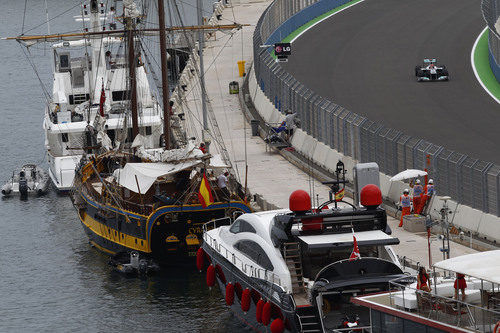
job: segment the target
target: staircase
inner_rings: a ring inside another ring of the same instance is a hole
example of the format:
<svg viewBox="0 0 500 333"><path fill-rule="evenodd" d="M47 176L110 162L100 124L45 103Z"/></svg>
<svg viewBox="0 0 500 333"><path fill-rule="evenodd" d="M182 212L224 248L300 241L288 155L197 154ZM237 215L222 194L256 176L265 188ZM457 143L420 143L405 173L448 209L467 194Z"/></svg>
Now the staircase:
<svg viewBox="0 0 500 333"><path fill-rule="evenodd" d="M287 266L290 272L291 277L292 287L293 294L300 294L305 292L303 285L303 274L301 258L300 251L300 246L298 242L294 242L290 243L283 243L283 255Z"/></svg>
<svg viewBox="0 0 500 333"><path fill-rule="evenodd" d="M296 312L300 323L302 333L306 333L323 332L319 316L319 313L316 307L312 306L304 306L296 308Z"/></svg>

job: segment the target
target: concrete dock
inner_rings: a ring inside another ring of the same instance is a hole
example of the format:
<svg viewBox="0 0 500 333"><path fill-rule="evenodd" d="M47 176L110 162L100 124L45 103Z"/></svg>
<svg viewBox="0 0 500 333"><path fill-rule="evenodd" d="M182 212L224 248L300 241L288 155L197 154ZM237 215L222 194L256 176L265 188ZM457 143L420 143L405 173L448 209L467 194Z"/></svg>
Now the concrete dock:
<svg viewBox="0 0 500 333"><path fill-rule="evenodd" d="M295 190L302 189L315 194L321 203L327 199L329 188L294 166L276 151L266 151L266 143L258 136L252 137L250 127L243 114L238 95L230 95L228 86L231 81L238 81L241 88L244 78L239 77L237 61L246 60L246 70L248 74L252 60L252 36L257 21L271 1L247 0L224 9L220 24L235 22L250 25L232 35L222 32L217 32L215 38L207 39L204 55L206 87L211 107L239 180L243 185L247 180L249 191L253 194L258 194L271 204L283 208L287 208L289 195ZM428 250L426 234L410 233L398 227L399 221L389 216L388 220L394 236L400 238L400 244L394 247L397 254L428 266ZM196 106L200 95L199 83L192 82L192 86L188 87L187 106L192 113L195 125L187 129L189 133L201 140L198 134L202 118L200 107ZM473 249L451 242L451 257L477 252ZM440 240L433 240L431 244L432 260L436 262L442 260L442 254L439 249L441 245ZM245 180L245 159L248 164L248 178Z"/></svg>

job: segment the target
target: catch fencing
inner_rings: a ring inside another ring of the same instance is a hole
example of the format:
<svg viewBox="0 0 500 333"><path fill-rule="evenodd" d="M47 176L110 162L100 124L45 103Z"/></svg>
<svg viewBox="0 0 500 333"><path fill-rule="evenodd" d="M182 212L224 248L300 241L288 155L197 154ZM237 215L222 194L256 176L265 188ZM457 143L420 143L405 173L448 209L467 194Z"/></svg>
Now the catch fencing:
<svg viewBox="0 0 500 333"><path fill-rule="evenodd" d="M405 169L429 169L430 178L434 179L438 195L450 195L457 202L500 217L500 166L453 151L419 138L415 138L350 111L332 101L322 97L298 81L272 58L271 49L260 46L278 43L298 28L319 16L342 5L348 4L349 0L275 0L266 10L259 20L253 36L254 48L254 68L257 81L262 91L281 113L288 109L298 114L302 130L319 141L336 150L361 162L377 162L381 172L391 176ZM483 4L489 1L495 2L499 0L484 0ZM497 46L496 52L497 60L499 55Z"/></svg>
<svg viewBox="0 0 500 333"><path fill-rule="evenodd" d="M482 0L481 6L483 17L486 22L488 26L489 31L488 38L489 54L489 58L490 66L497 80L500 82L500 22L497 23L500 17L500 0Z"/></svg>

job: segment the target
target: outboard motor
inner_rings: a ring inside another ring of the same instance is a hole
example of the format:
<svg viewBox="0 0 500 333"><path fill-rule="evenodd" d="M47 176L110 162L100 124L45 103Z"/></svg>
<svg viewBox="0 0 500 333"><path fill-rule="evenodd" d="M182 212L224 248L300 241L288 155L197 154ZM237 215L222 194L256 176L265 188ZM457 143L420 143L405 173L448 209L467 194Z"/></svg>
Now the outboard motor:
<svg viewBox="0 0 500 333"><path fill-rule="evenodd" d="M7 184L3 186L1 191L3 195L7 196L8 194L9 196L12 190L12 186L11 184Z"/></svg>
<svg viewBox="0 0 500 333"><path fill-rule="evenodd" d="M135 251L132 251L130 254L130 265L135 269L139 269L139 253Z"/></svg>
<svg viewBox="0 0 500 333"><path fill-rule="evenodd" d="M139 263L138 270L139 274L146 274L148 269L148 261L145 259L141 259L140 261L139 259Z"/></svg>
<svg viewBox="0 0 500 333"><path fill-rule="evenodd" d="M19 185L19 192L21 196L22 197L26 197L28 194L28 185L26 177L25 179L25 175L24 171L22 171L20 172Z"/></svg>

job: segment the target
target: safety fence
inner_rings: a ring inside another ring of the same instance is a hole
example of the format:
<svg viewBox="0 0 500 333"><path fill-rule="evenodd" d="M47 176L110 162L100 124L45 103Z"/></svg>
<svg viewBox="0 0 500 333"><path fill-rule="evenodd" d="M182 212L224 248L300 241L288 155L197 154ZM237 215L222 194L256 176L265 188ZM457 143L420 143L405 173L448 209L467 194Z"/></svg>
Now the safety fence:
<svg viewBox="0 0 500 333"><path fill-rule="evenodd" d="M415 138L350 111L319 95L298 81L273 58L270 48L261 47L279 42L298 28L317 17L349 2L348 0L275 0L266 10L260 19L254 33L254 68L257 82L262 91L280 112L289 109L297 114L301 123L301 129L320 142L360 162L377 162L381 171L387 175L393 175L403 170L413 168L423 169L428 167L430 176L434 179L438 194L451 196L457 202L500 217L500 166L453 151L419 138Z"/></svg>
<svg viewBox="0 0 500 333"><path fill-rule="evenodd" d="M500 17L500 0L482 0L481 8L483 16L488 26L489 30L488 38L489 52L489 58L490 66L496 78L500 83L500 31L499 33L500 26L500 22L497 23Z"/></svg>

